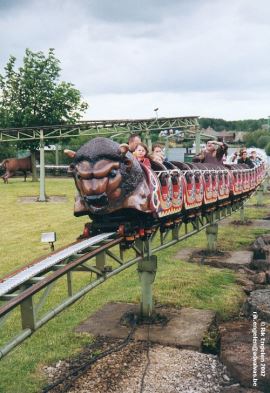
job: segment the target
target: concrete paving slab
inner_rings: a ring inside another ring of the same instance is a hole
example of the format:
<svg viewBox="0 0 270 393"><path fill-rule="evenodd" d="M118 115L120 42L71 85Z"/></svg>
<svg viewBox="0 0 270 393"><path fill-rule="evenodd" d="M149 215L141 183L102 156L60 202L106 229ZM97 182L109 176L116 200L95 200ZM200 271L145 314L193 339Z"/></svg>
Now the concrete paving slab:
<svg viewBox="0 0 270 393"><path fill-rule="evenodd" d="M240 251L235 251L223 253L223 255L202 255L205 250L199 249L196 250L189 248L178 251L175 257L178 259L189 262L194 262L211 266L218 268L227 268L235 270L246 267L249 268L253 260L253 252L244 250Z"/></svg>
<svg viewBox="0 0 270 393"><path fill-rule="evenodd" d="M252 220L252 222L251 226L254 227L270 229L270 220L256 219L257 220Z"/></svg>
<svg viewBox="0 0 270 393"><path fill-rule="evenodd" d="M262 228L269 229L270 231L270 220L258 219L250 220L246 221L248 222L243 224L239 223L238 225L239 220L236 221L236 220L230 217L231 218L227 218L222 221L221 225L233 225L240 228L246 226L256 228Z"/></svg>
<svg viewBox="0 0 270 393"><path fill-rule="evenodd" d="M203 262L204 264L219 268L227 268L235 270L237 270L241 268L247 267L249 268L253 259L253 252L244 250L242 251L236 251L230 252L230 256L224 257L226 258L221 257L217 257L209 258L207 256Z"/></svg>
<svg viewBox="0 0 270 393"><path fill-rule="evenodd" d="M201 351L203 338L205 334L213 324L215 319L215 313L210 310L203 310L188 308L176 309L161 307L156 310L160 315L165 316L168 320L167 325L143 325L137 327L134 335L134 339L140 341L147 341L149 336L150 342L181 348ZM123 303L108 303L74 330L78 333L89 333L95 336L104 336L118 338L126 338L130 330L130 328L120 324L121 317L128 312L138 313L139 309L138 305Z"/></svg>

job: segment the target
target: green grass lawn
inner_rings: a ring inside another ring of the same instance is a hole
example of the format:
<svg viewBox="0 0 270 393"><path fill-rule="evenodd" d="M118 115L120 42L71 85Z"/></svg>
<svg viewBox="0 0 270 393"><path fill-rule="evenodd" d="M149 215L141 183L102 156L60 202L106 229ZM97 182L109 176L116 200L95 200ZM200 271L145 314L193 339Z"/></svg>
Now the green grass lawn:
<svg viewBox="0 0 270 393"><path fill-rule="evenodd" d="M91 336L74 334L74 329L78 324L105 304L112 301L131 302L139 302L140 296L139 282L135 266L104 283L39 330L29 339L0 361L0 393L25 393L38 392L44 381L40 371L42 366L75 354L84 345L92 340ZM40 203L24 204L17 202L20 196L38 195L38 183L24 183L19 179L12 179L8 185L0 184L1 229L0 236L0 277L30 262L35 258L49 253L49 247L40 243L40 232L53 231L57 232L56 249L75 240L82 230L86 218L74 218L73 213L73 200L75 189L72 179L50 179L46 181L46 191L48 195L67 195L67 203ZM153 290L156 303L172 305L176 307L191 307L215 310L220 318L225 320L237 314L244 296L240 287L236 285L234 272L224 269L216 269L201 265L192 264L176 259L175 255L179 249L188 247L197 248L204 248L206 244L205 232L202 232L158 254L158 270ZM256 236L266 231L249 227L219 226L219 248L225 251L245 248L250 245ZM261 218L265 216L265 210L252 207L247 212L247 216ZM59 285L55 290L60 292L65 290ZM240 218L237 212L235 219ZM8 334L4 329L3 335Z"/></svg>

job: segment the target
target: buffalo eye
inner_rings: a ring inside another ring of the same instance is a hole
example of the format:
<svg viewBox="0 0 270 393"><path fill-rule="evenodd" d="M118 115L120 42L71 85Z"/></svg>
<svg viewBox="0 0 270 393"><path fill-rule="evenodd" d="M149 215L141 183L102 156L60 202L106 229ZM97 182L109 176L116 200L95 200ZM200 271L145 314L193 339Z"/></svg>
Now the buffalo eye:
<svg viewBox="0 0 270 393"><path fill-rule="evenodd" d="M114 169L112 169L108 175L109 178L115 178L117 174L117 171Z"/></svg>

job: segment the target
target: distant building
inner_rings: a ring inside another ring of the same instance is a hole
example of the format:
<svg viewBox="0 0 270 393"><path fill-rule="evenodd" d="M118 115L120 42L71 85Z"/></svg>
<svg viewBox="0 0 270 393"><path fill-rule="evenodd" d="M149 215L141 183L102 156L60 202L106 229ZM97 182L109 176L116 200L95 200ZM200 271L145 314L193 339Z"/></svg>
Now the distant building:
<svg viewBox="0 0 270 393"><path fill-rule="evenodd" d="M235 132L223 130L224 131L222 131L218 133L219 135L217 136L221 139L222 137L223 142L231 143L235 142Z"/></svg>
<svg viewBox="0 0 270 393"><path fill-rule="evenodd" d="M245 132L241 131L239 131L235 133L235 142L243 142L244 140L244 138Z"/></svg>
<svg viewBox="0 0 270 393"><path fill-rule="evenodd" d="M235 138L236 134L235 132L229 131L224 130L219 132L215 131L212 127L209 127L205 129L202 129L202 132L210 137L214 137L215 138L223 141L224 142L231 143L235 142Z"/></svg>

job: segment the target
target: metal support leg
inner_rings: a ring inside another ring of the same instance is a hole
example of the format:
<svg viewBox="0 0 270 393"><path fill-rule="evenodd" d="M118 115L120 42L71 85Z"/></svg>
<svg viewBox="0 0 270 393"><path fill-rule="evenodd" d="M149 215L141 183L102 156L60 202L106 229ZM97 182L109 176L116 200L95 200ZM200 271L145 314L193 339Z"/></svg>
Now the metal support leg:
<svg viewBox="0 0 270 393"><path fill-rule="evenodd" d="M244 207L243 205L240 209L240 220L243 225L245 222L245 216Z"/></svg>
<svg viewBox="0 0 270 393"><path fill-rule="evenodd" d="M195 150L196 154L199 154L201 149L201 136L200 129L197 128L196 130L195 139Z"/></svg>
<svg viewBox="0 0 270 393"><path fill-rule="evenodd" d="M21 316L22 328L25 329L30 328L33 332L35 329L35 313L34 309L33 300L31 296L21 303Z"/></svg>
<svg viewBox="0 0 270 393"><path fill-rule="evenodd" d="M172 240L179 240L179 234L181 226L181 224L179 224L175 226L172 230Z"/></svg>
<svg viewBox="0 0 270 393"><path fill-rule="evenodd" d="M145 143L147 146L149 150L150 153L152 149L152 144L150 132L147 128L146 132Z"/></svg>
<svg viewBox="0 0 270 393"><path fill-rule="evenodd" d="M73 295L72 280L72 273L70 270L67 274L67 282L68 296L72 297L71 296Z"/></svg>
<svg viewBox="0 0 270 393"><path fill-rule="evenodd" d="M44 143L43 130L41 130L40 133L40 193L38 201L41 202L46 202L45 183L45 162L44 147Z"/></svg>
<svg viewBox="0 0 270 393"><path fill-rule="evenodd" d="M217 223L213 224L212 222L212 224L207 227L206 227L207 245L207 250L211 252L213 252L217 250L217 241L218 229L218 225Z"/></svg>
<svg viewBox="0 0 270 393"><path fill-rule="evenodd" d="M96 266L102 273L104 270L106 259L106 253L103 251L97 255L96 258Z"/></svg>
<svg viewBox="0 0 270 393"><path fill-rule="evenodd" d="M59 147L58 142L55 146L55 164L58 168L59 164ZM59 171L57 167L56 169L56 175L60 174L59 173Z"/></svg>
<svg viewBox="0 0 270 393"><path fill-rule="evenodd" d="M157 267L157 256L151 256L144 259L138 263L138 270L139 276L141 283L141 299L140 310L142 318L148 318L152 316L154 312L153 300L152 295L152 285L154 281L156 273Z"/></svg>
<svg viewBox="0 0 270 393"><path fill-rule="evenodd" d="M263 188L260 186L257 192L257 203L255 203L259 206L263 205Z"/></svg>

